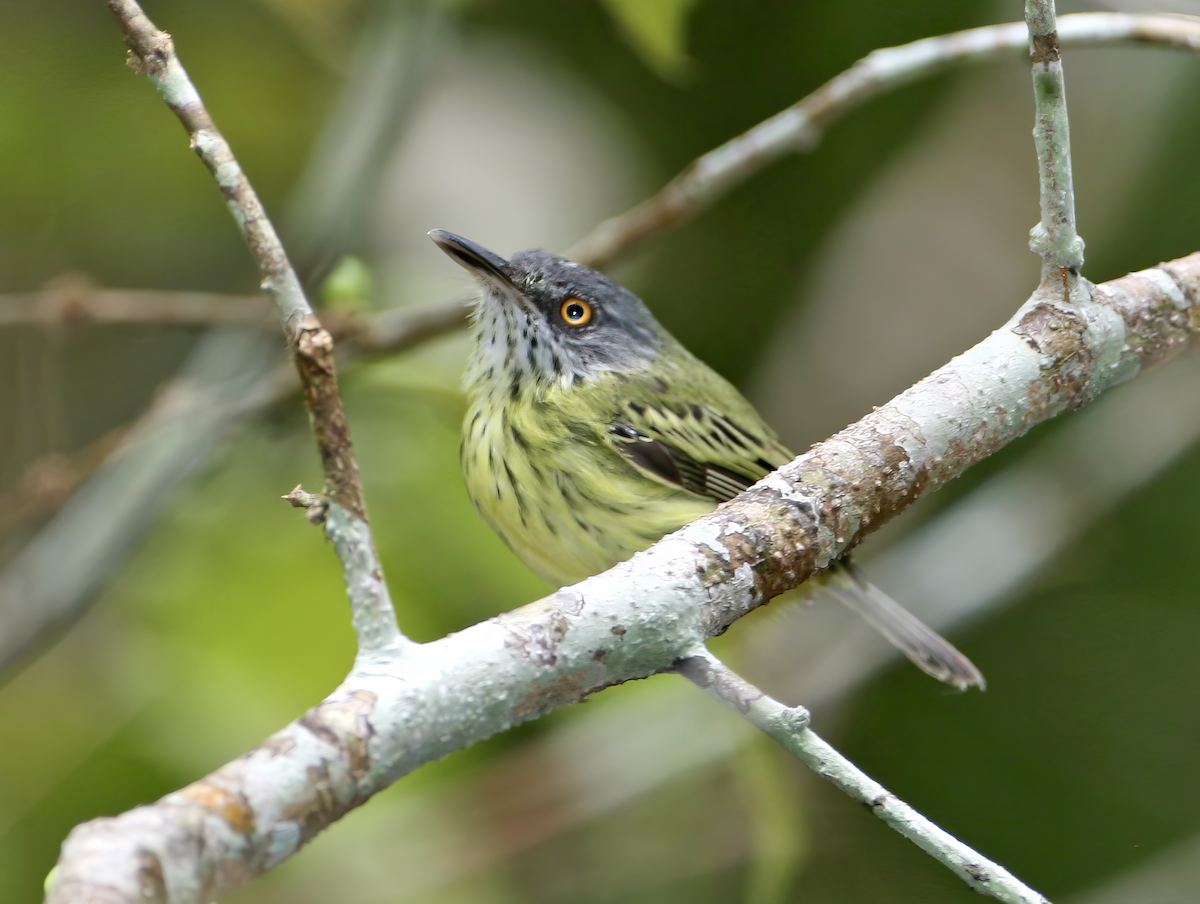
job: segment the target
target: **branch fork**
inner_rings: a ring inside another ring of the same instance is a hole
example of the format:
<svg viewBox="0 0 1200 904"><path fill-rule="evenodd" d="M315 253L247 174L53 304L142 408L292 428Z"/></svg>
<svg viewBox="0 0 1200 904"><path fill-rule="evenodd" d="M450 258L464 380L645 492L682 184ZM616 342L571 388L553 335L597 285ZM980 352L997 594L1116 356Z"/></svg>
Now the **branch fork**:
<svg viewBox="0 0 1200 904"><path fill-rule="evenodd" d="M408 643L399 632L369 526L360 474L337 381L333 339L313 311L268 215L228 144L216 126L176 54L171 36L155 27L135 0L106 0L124 31L132 68L147 75L188 132L190 145L213 175L260 270L261 286L276 304L286 338L294 350L294 359L324 470L328 503L306 503L308 519L322 521L342 560L361 650L374 653ZM301 501L296 491L288 496L294 505Z"/></svg>
<svg viewBox="0 0 1200 904"><path fill-rule="evenodd" d="M797 585L918 498L1042 420L1085 403L1101 390L1182 352L1197 340L1200 254L1093 289L1078 277L1083 251L1074 230L1065 121L1046 119L1050 166L1043 168L1044 275L1043 286L1005 327L879 410L770 476L740 497L604 574L431 644L414 645L399 634L370 533L332 361L332 342L315 319L265 214L216 128L192 127L204 109L170 47L132 0L108 0L137 55L138 41L159 34L143 58L147 73L192 133L193 143L226 193L292 338L330 489L328 498L296 489L285 499L309 510L320 507L345 569L361 653L346 681L327 700L247 754L181 792L118 817L82 825L67 839L50 902L164 900L202 904L284 861L318 831L404 774L429 761L610 685L673 669L734 709L958 873L972 888L1005 901L1044 904L1045 899L928 821L849 764L810 730L807 710L778 703L726 668L703 643L773 595ZM663 222L636 210L635 222L665 229L712 194L694 185ZM580 256L595 261L650 233L627 236L602 229L605 247ZM774 149L794 148L781 119L766 132ZM733 180L700 165L686 174L722 188ZM1052 61L1035 62L1035 85L1056 96L1039 77L1061 75ZM1046 6L1031 2L1030 33L1041 27ZM746 171L770 155L760 147L741 158ZM793 116L805 136L812 123Z"/></svg>

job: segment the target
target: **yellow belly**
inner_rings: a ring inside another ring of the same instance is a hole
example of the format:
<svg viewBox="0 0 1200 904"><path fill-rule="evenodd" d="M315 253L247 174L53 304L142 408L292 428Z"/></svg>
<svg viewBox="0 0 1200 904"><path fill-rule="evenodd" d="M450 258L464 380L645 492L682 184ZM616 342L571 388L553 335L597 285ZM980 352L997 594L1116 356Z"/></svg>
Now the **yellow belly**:
<svg viewBox="0 0 1200 904"><path fill-rule="evenodd" d="M594 422L570 418L554 407L501 402L492 406L473 398L464 423L462 460L468 491L482 517L529 567L554 587L574 583L605 570L714 507L711 501L651 479L625 460L606 440L608 423L602 418Z"/></svg>

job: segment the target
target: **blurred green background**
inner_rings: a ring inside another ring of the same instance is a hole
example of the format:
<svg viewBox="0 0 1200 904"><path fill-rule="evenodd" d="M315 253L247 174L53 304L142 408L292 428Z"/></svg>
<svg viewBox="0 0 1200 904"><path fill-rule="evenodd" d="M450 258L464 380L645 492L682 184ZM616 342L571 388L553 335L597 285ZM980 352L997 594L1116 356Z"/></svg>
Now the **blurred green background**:
<svg viewBox="0 0 1200 904"><path fill-rule="evenodd" d="M1021 16L1021 4L920 0L908 4L706 0L206 0L146 0L146 12L174 37L185 64L313 284L347 251L367 262L373 278L366 306L424 305L456 296L467 284L423 235L431 227L451 228L505 254L536 245L558 251L647 194L693 158L806 94L874 48ZM1200 454L1166 446L1153 467L1127 450L1159 434L1100 434L1085 450L1138 488L1104 499L1053 561L960 622L953 638L989 676L986 694L954 695L875 649L858 665L808 676L804 694L769 677L804 668L804 656L763 637L817 636L826 612L762 613L720 640L722 652L779 696L816 706L816 726L891 790L1058 902L1193 902L1199 868L1200 620L1195 587ZM939 902L970 901L971 892L935 862L682 683L663 677L606 693L421 770L346 818L293 860L230 898L242 902ZM855 419L1000 325L1035 285L1038 263L1024 245L1038 214L1027 65L1016 60L946 73L878 98L834 127L814 153L773 164L697 219L612 267L692 349L746 389L798 450ZM320 483L304 413L293 398L253 421L190 483L85 617L0 684L0 900L34 901L72 825L158 798L236 756L328 694L348 669L354 650L337 560L317 531L277 498L299 482ZM150 85L125 68L118 30L101 0L0 3L0 293L63 285L255 292L255 271L212 181ZM385 567L404 629L430 640L541 596L546 590L475 517L458 475L459 373L467 342L460 334L346 373L343 384ZM1200 62L1174 51L1117 48L1067 53L1080 228L1088 244L1087 274L1097 282L1200 248L1200 192L1192 165L1200 151ZM198 327L59 324L0 328L0 496L11 500L40 460L77 451L137 417L200 336ZM927 527L985 483L1034 461L1082 412L1037 429L884 531L863 556ZM1148 415L1186 434L1200 414L1168 368ZM11 560L50 517L8 523L0 554ZM376 108L344 87L386 84Z"/></svg>

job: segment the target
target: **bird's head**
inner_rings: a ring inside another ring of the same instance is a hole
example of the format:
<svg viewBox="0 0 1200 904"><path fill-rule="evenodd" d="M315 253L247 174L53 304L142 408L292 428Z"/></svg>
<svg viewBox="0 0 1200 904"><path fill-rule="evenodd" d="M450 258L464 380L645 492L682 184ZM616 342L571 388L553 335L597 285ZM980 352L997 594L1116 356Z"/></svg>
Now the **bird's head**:
<svg viewBox="0 0 1200 904"><path fill-rule="evenodd" d="M480 281L484 292L474 308L479 357L491 366L496 376L531 378L543 382L565 382L587 380L606 372L627 372L642 367L660 355L671 339L639 298L598 271L540 250L525 251L505 259L471 241L440 229L428 233L439 247Z"/></svg>

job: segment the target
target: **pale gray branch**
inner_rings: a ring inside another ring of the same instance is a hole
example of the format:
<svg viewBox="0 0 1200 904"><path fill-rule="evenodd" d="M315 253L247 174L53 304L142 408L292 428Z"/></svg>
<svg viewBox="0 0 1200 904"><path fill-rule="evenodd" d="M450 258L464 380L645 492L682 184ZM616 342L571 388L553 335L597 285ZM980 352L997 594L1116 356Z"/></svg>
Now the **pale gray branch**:
<svg viewBox="0 0 1200 904"><path fill-rule="evenodd" d="M1010 904L1049 904L1046 898L1025 885L1009 872L945 831L869 777L810 729L810 714L802 707L788 707L773 699L729 669L705 648L700 648L675 664L675 670L720 702L737 712L803 762L817 774L837 787L853 799L867 806L871 812L950 869L975 891Z"/></svg>
<svg viewBox="0 0 1200 904"><path fill-rule="evenodd" d="M1031 231L1030 248L1043 257L1042 281L1060 280L1069 292L1075 288L1073 281L1082 268L1084 243L1076 231L1074 195L1068 117L1065 95L1065 83L1053 0L1026 0L1025 8L1030 44L1036 115L1034 137L1038 163L1042 221Z"/></svg>
<svg viewBox="0 0 1200 904"><path fill-rule="evenodd" d="M1185 352L1200 329L1200 260L1200 254L1099 286L1082 307L1039 290L1002 329L867 417L763 480L748 492L604 574L436 642L362 658L340 688L325 702L248 754L159 803L79 827L67 838L50 901L59 904L107 895L111 901L137 901L146 890L177 903L211 901L293 854L313 834L421 764L616 683L666 670L765 600L802 582L914 500L1057 412L1085 404L1104 389Z"/></svg>
<svg viewBox="0 0 1200 904"><path fill-rule="evenodd" d="M981 60L1016 53L1027 46L1028 31L1022 22L930 38L900 47L876 51L802 101L695 161L655 196L620 217L604 222L568 254L599 264L628 252L645 240L677 225L780 155L809 148L804 136L813 136L856 105L886 90L960 61ZM462 301L416 311L392 310L365 321L362 331L342 333L336 320L327 325L346 341L339 349L339 357L387 355L460 327L466 319ZM1200 50L1200 22L1176 17L1091 13L1065 16L1059 20L1059 40L1065 44L1091 44L1130 41ZM42 297L6 304L0 300L0 320L70 316L73 302ZM121 317L137 318L126 298L111 304L82 303L84 316L114 322ZM62 611L69 622L95 597L96 582L83 579L73 585L79 598L47 611ZM294 388L294 378L274 372L253 396L266 405ZM136 526L114 524L116 530L128 538L118 549L130 551L136 539L152 522L139 520ZM42 576L31 573L26 578L33 612ZM181 478L201 463L186 456L174 464ZM146 499L130 507L135 511L159 510L157 503ZM155 301L146 298L136 304L147 317ZM204 302L207 313L195 313L198 320L210 315L215 306ZM0 651L0 672L10 664ZM4 626L3 609L0 605L0 633ZM183 309L195 309L195 302L187 302Z"/></svg>

